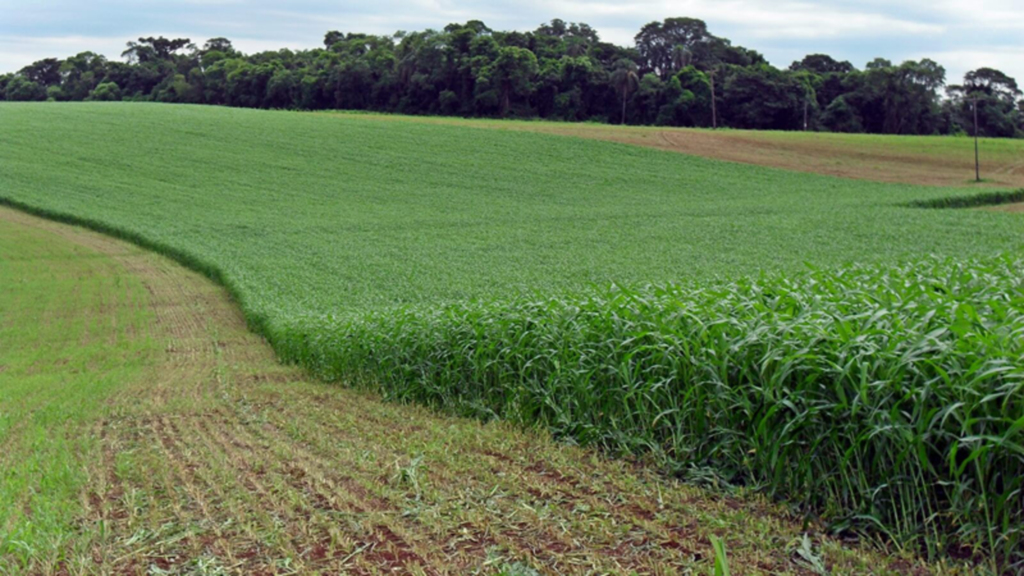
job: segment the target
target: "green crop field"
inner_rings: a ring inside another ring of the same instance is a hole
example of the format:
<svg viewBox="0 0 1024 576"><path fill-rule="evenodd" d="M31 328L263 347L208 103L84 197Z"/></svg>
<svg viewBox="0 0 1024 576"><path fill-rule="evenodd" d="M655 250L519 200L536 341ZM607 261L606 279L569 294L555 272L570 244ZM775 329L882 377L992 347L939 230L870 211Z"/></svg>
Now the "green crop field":
<svg viewBox="0 0 1024 576"><path fill-rule="evenodd" d="M893 135L686 128L644 126L610 126L605 124L540 121L466 119L449 117L405 116L348 112L328 112L319 114L388 122L462 126L466 127L552 134L623 143L710 158L804 172L875 181L944 186L976 185L973 141L966 137L936 136L901 136ZM996 187L1024 187L1024 139L982 138L979 143L981 186Z"/></svg>
<svg viewBox="0 0 1024 576"><path fill-rule="evenodd" d="M235 109L109 104L28 105L4 104L0 113L0 193L7 199L109 225L181 251L220 272L242 298L249 315L276 326L309 316L347 316L390 306L574 290L594 284L659 282L739 276L766 270L800 270L805 264L840 265L850 262L894 262L924 255L985 256L1024 246L1021 218L978 212L921 211L898 206L909 201L971 192L847 181L748 166L741 166L611 144L519 133L497 133L453 127L400 124Z"/></svg>
<svg viewBox="0 0 1024 576"><path fill-rule="evenodd" d="M225 290L156 254L92 232L0 207L0 498L0 574L501 574L636 573L705 573L720 558L762 574L805 574L807 567L824 564L839 573L899 574L929 566L909 553L897 554L830 537L755 492L705 490L631 464L551 440L545 431L451 417L418 407L382 402L376 394L309 380L300 367L281 366L265 341L250 332ZM711 541L720 534L727 553Z"/></svg>
<svg viewBox="0 0 1024 576"><path fill-rule="evenodd" d="M118 234L176 257L228 285L250 320L282 356L323 377L378 388L391 397L483 417L544 424L556 435L640 455L683 477L757 486L824 516L838 529L872 530L908 547L942 555L948 545L975 547L997 563L1021 556L1022 411L1024 316L1023 218L1014 213L910 207L978 191L858 181L706 159L619 144L522 132L223 108L116 104L2 104L0 108L0 199L17 206Z"/></svg>

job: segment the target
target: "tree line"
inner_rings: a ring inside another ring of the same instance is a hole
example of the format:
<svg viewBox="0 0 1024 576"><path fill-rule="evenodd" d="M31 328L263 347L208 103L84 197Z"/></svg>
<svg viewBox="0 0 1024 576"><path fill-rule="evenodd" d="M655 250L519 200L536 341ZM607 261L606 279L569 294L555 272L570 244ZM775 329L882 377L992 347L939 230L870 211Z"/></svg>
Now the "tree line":
<svg viewBox="0 0 1024 576"><path fill-rule="evenodd" d="M323 48L295 51L285 49L246 55L235 49L227 38L213 38L199 46L184 38L148 37L127 43L121 63L88 51L66 59L47 58L0 77L0 98L12 101L151 101L302 110L339 109L414 114L531 118L650 125L905 134L973 134L975 108L980 136L1024 138L1024 100L1016 81L999 70L984 67L967 73L960 84L947 85L945 68L929 59L898 64L878 57L861 69L823 54L811 54L784 70L770 65L760 53L711 34L703 20L672 18L644 25L630 48L603 42L589 25L555 20L529 32L496 32L479 21L448 25L442 31L402 32L387 36L330 31L325 34Z"/></svg>

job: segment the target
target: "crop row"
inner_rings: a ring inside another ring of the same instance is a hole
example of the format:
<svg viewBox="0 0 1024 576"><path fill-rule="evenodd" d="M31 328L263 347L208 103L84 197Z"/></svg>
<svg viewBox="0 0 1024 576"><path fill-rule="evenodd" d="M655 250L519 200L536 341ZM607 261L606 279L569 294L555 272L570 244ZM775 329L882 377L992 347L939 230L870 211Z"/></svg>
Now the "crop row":
<svg viewBox="0 0 1024 576"><path fill-rule="evenodd" d="M967 208L1024 202L1024 189L1013 191L993 191L970 195L960 195L915 201L908 204L913 207L926 208Z"/></svg>
<svg viewBox="0 0 1024 576"><path fill-rule="evenodd" d="M630 290L621 287L563 298L466 303L380 312L353 321L322 317L276 333L277 350L329 379L342 379L378 389L395 400L419 402L461 414L544 425L559 437L653 459L676 474L759 487L822 517L838 529L880 531L898 543L941 555L955 542L1007 561L1020 560L1024 506L1021 490L1024 479L1024 261L1007 258L967 261L933 259L900 267L854 267L837 271L813 270L794 276L770 276L713 286L677 285Z"/></svg>

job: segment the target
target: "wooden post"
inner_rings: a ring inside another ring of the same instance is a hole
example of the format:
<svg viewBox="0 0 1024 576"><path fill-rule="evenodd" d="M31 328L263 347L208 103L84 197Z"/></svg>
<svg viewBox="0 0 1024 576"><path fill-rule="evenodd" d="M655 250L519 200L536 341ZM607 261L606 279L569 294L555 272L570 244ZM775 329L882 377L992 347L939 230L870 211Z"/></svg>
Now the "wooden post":
<svg viewBox="0 0 1024 576"><path fill-rule="evenodd" d="M977 97L974 97L973 102L974 128L975 166L976 164L976 182L981 182L980 173L979 137L978 134L979 130L978 109L978 101Z"/></svg>

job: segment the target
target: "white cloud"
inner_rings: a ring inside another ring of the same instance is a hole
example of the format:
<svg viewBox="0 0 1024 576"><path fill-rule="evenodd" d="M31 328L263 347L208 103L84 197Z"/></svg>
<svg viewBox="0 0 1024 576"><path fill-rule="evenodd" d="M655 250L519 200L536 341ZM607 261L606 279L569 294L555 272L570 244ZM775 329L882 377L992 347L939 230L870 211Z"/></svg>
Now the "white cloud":
<svg viewBox="0 0 1024 576"><path fill-rule="evenodd" d="M0 72L15 71L35 61L50 57L65 57L85 51L92 51L110 57L118 57L125 47L126 38L113 38L82 36L22 37L14 36L0 36Z"/></svg>
<svg viewBox="0 0 1024 576"><path fill-rule="evenodd" d="M913 34L938 34L946 30L943 25L897 18L880 11L840 9L823 2L752 0L730 0L711 2L704 0L653 0L625 3L599 2L586 2L582 0L555 0L543 3L560 13L588 16L616 17L635 20L642 14L648 20L662 19L667 16L688 14L719 24L727 24L746 29L753 38L798 38L809 39L827 37L871 36L894 33Z"/></svg>
<svg viewBox="0 0 1024 576"><path fill-rule="evenodd" d="M983 49L972 50L968 49L943 51L917 55L918 58L928 57L944 65L947 70L947 83L952 84L957 84L961 82L965 73L982 67L989 67L998 69L1017 79L1024 86L1024 46L996 46Z"/></svg>
<svg viewBox="0 0 1024 576"><path fill-rule="evenodd" d="M937 18L947 21L956 26L990 29L1024 29L1024 5L1018 0L905 0L906 6L916 8L922 12L934 14Z"/></svg>
<svg viewBox="0 0 1024 576"><path fill-rule="evenodd" d="M0 37L0 73L18 70L26 65L41 59L52 57L64 58L85 51L89 51L104 55L111 60L119 60L128 40L149 36L163 36L171 38L188 37L199 45L206 40L206 36L170 31L135 31L113 37L82 36L26 37ZM256 38L243 38L231 37L234 47L246 53L274 50L286 47L294 49L308 49L322 45L317 37L301 42L289 42Z"/></svg>

